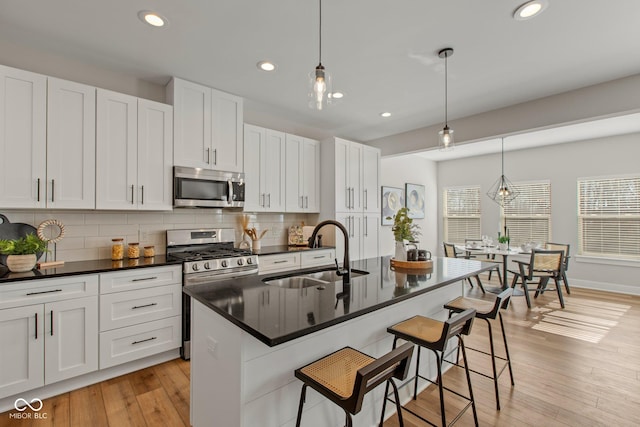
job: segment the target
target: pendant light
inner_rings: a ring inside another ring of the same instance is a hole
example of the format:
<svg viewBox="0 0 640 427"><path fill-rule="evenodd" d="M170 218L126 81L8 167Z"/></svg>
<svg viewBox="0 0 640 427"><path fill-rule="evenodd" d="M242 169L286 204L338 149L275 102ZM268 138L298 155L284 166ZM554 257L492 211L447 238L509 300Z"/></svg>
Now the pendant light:
<svg viewBox="0 0 640 427"><path fill-rule="evenodd" d="M322 0L319 0L319 63L313 72L309 74L310 80L310 89L309 96L310 98L309 107L318 110L322 110L324 106L331 103L331 78L329 73L325 69L321 62L322 50Z"/></svg>
<svg viewBox="0 0 640 427"><path fill-rule="evenodd" d="M503 207L515 199L519 194L515 187L506 177L504 173L504 138L502 138L501 144L501 160L502 164L501 171L501 175L497 181L492 185L492 189L487 194L491 199Z"/></svg>
<svg viewBox="0 0 640 427"><path fill-rule="evenodd" d="M444 48L438 52L438 56L445 59L445 127L438 133L439 137L439 149L442 151L448 151L454 149L454 138L453 136L454 130L449 128L448 123L448 65L447 61L448 57L452 56L455 51L451 48Z"/></svg>

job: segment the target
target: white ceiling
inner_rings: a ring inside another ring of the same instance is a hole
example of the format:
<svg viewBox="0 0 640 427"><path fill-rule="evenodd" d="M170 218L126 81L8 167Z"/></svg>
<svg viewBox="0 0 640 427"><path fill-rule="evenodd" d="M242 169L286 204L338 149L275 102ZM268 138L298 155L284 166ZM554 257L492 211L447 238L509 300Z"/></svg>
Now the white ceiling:
<svg viewBox="0 0 640 427"><path fill-rule="evenodd" d="M365 141L442 122L444 107L444 63L436 54L443 47L454 47L455 53L449 60L449 118L455 119L630 75L640 73L640 0L549 0L550 5L538 18L516 22L511 14L524 0L479 1L475 0L438 1L412 0L323 0L323 64L333 76L334 88L347 94L340 104L319 112L307 108L308 75L318 63L318 0L0 0L0 37L11 42L163 84L173 75L244 96L247 108L281 117L317 133ZM169 18L169 25L159 30L142 24L136 14L145 8L156 11ZM277 72L268 74L257 69L256 62L266 59L277 63ZM379 116L383 110L393 114L386 119Z"/></svg>

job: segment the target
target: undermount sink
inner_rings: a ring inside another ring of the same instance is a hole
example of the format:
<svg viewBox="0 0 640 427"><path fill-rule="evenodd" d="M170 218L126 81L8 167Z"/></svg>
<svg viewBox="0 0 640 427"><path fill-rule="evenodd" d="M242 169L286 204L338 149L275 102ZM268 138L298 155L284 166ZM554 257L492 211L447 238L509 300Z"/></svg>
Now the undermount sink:
<svg viewBox="0 0 640 427"><path fill-rule="evenodd" d="M342 276L338 276L335 270L325 270L315 272L290 276L281 277L263 280L267 285L290 289L300 289L312 287L316 287L322 289L330 283L341 281L343 280ZM351 270L351 279L368 274L368 272L360 270Z"/></svg>

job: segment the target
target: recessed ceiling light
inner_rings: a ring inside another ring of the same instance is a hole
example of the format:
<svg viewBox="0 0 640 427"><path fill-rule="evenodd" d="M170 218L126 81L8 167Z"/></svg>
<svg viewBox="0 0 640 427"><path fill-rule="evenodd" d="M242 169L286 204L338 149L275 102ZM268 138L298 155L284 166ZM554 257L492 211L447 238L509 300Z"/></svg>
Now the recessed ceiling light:
<svg viewBox="0 0 640 427"><path fill-rule="evenodd" d="M383 112L379 114L381 115L379 116L386 118L391 116L391 113L389 112Z"/></svg>
<svg viewBox="0 0 640 427"><path fill-rule="evenodd" d="M166 18L155 12L146 10L138 12L138 16L141 21L149 25L156 27L160 27L164 26L169 22Z"/></svg>
<svg viewBox="0 0 640 427"><path fill-rule="evenodd" d="M273 71L276 69L276 65L274 63L267 61L261 61L257 63L258 68L264 71Z"/></svg>
<svg viewBox="0 0 640 427"><path fill-rule="evenodd" d="M334 99L340 99L344 97L344 94L341 92L334 92L329 95L329 96Z"/></svg>
<svg viewBox="0 0 640 427"><path fill-rule="evenodd" d="M517 20L525 20L530 19L538 15L547 8L548 4L548 0L533 0L525 3L518 7L515 11L513 17Z"/></svg>

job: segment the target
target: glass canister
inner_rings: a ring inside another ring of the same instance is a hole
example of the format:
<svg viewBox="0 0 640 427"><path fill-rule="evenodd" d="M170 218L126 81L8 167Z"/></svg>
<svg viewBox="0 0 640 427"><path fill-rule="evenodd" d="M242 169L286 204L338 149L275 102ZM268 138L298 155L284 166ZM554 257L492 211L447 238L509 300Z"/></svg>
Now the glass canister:
<svg viewBox="0 0 640 427"><path fill-rule="evenodd" d="M151 246L145 246L144 249L143 254L145 258L155 257L155 248L152 244Z"/></svg>
<svg viewBox="0 0 640 427"><path fill-rule="evenodd" d="M112 255L111 259L114 261L118 261L123 259L124 255L124 246L123 239L121 238L113 238L112 241L111 253Z"/></svg>
<svg viewBox="0 0 640 427"><path fill-rule="evenodd" d="M128 246L128 258L131 259L136 259L140 257L140 252L139 243L129 243Z"/></svg>

